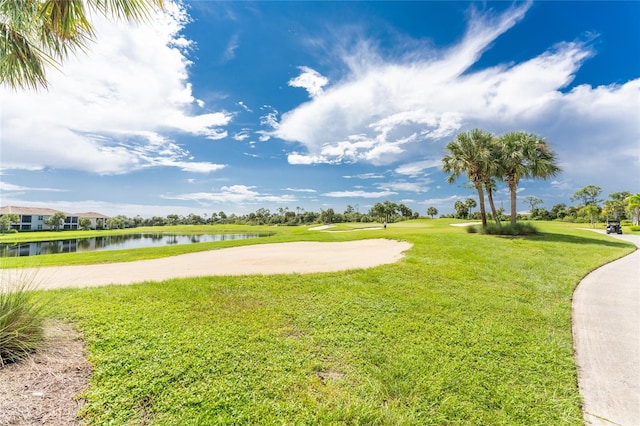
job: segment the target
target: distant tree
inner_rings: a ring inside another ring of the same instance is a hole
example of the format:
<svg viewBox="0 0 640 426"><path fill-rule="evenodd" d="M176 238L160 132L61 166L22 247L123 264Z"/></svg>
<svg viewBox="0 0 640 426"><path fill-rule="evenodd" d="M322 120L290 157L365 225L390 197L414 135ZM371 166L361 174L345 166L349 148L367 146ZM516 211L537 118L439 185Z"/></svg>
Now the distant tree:
<svg viewBox="0 0 640 426"><path fill-rule="evenodd" d="M552 206L552 207L549 213L551 219L562 219L567 215L566 208L567 208L566 204L562 203Z"/></svg>
<svg viewBox="0 0 640 426"><path fill-rule="evenodd" d="M467 198L465 201L465 203L468 209L468 214L471 214L472 209L476 207L477 205L475 199L471 198Z"/></svg>
<svg viewBox="0 0 640 426"><path fill-rule="evenodd" d="M62 212L56 212L45 221L45 224L49 226L55 230L55 231L59 231L61 227L62 227L64 223L66 218L66 214Z"/></svg>
<svg viewBox="0 0 640 426"><path fill-rule="evenodd" d="M416 212L413 212L412 218L415 219L419 219L420 217L420 213L418 211L414 211Z"/></svg>
<svg viewBox="0 0 640 426"><path fill-rule="evenodd" d="M631 196L630 192L625 191L623 192L616 192L609 195L609 199L605 201L604 205L605 207L604 211L607 216L611 215L614 219L618 220L625 217L626 203L626 199Z"/></svg>
<svg viewBox="0 0 640 426"><path fill-rule="evenodd" d="M141 227L144 222L144 217L143 219L140 215L136 215L132 220L133 223L132 223L134 227Z"/></svg>
<svg viewBox="0 0 640 426"><path fill-rule="evenodd" d="M533 218L545 220L550 220L551 218L549 211L548 212L545 208L539 207L541 208L536 208L532 211L531 212L531 217Z"/></svg>
<svg viewBox="0 0 640 426"><path fill-rule="evenodd" d="M456 201L454 204L454 208L456 212L456 218L466 218L468 215L468 208L467 206L464 202L460 201Z"/></svg>
<svg viewBox="0 0 640 426"><path fill-rule="evenodd" d="M151 226L164 226L168 224L168 219L166 218L160 217L158 216L154 216L146 221ZM177 225L177 220L176 223Z"/></svg>
<svg viewBox="0 0 640 426"><path fill-rule="evenodd" d="M543 203L543 200L534 196L528 196L525 198L529 206L529 211L531 215L531 217L536 217L535 211L537 210L537 206Z"/></svg>
<svg viewBox="0 0 640 426"><path fill-rule="evenodd" d="M271 213L269 209L263 208L259 208L255 213L257 224L264 224L268 223L271 216Z"/></svg>
<svg viewBox="0 0 640 426"><path fill-rule="evenodd" d="M431 216L432 220L434 217L434 216L438 214L438 212L437 208L432 206L433 207L428 207L427 211L427 215Z"/></svg>
<svg viewBox="0 0 640 426"><path fill-rule="evenodd" d="M80 217L79 220L78 224L81 229L85 230L89 230L91 226L91 219L86 217Z"/></svg>
<svg viewBox="0 0 640 426"><path fill-rule="evenodd" d="M13 223L17 223L20 219L19 215L17 214L10 213L8 214L3 214L0 218L0 233L4 233L10 229Z"/></svg>
<svg viewBox="0 0 640 426"><path fill-rule="evenodd" d="M124 218L120 216L116 216L116 217L109 218L107 222L107 225L109 229L121 229L125 227L125 222Z"/></svg>
<svg viewBox="0 0 640 426"><path fill-rule="evenodd" d="M411 217L413 213L412 209L407 206L404 204L400 204L398 205L397 206L397 210L399 211L403 218L409 218Z"/></svg>
<svg viewBox="0 0 640 426"><path fill-rule="evenodd" d="M378 202L374 204L371 208L369 212L369 215L377 218L379 222L383 222L385 219L385 208L383 204Z"/></svg>
<svg viewBox="0 0 640 426"><path fill-rule="evenodd" d="M383 202L384 220L387 222L391 222L393 218L397 213L399 210L399 205L390 201L387 200Z"/></svg>
<svg viewBox="0 0 640 426"><path fill-rule="evenodd" d="M599 186L589 185L574 193L570 200L573 201L582 201L582 205L584 206L592 204L597 206L602 200L598 198L602 190Z"/></svg>
<svg viewBox="0 0 640 426"><path fill-rule="evenodd" d="M170 214L166 216L166 224L175 226L176 225L180 222L180 216L176 214Z"/></svg>
<svg viewBox="0 0 640 426"><path fill-rule="evenodd" d="M330 208L326 210L322 210L321 215L320 214L323 223L334 223L334 217L336 216L335 211L331 208Z"/></svg>
<svg viewBox="0 0 640 426"><path fill-rule="evenodd" d="M196 214L190 213L185 219L185 223L189 225L198 225L203 224L206 222L201 216Z"/></svg>
<svg viewBox="0 0 640 426"><path fill-rule="evenodd" d="M593 204L588 204L582 208L581 212L585 214L589 217L589 221L592 227L595 227L595 218L599 215L600 211L600 209L597 205Z"/></svg>
<svg viewBox="0 0 640 426"><path fill-rule="evenodd" d="M632 220L633 225L638 225L640 220L640 192L630 196L626 198L626 204Z"/></svg>

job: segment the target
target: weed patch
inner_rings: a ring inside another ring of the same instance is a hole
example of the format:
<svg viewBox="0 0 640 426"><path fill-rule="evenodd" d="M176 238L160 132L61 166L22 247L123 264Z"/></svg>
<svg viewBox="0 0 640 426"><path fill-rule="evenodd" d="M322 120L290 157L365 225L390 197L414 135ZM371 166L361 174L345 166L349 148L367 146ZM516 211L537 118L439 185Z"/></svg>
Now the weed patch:
<svg viewBox="0 0 640 426"><path fill-rule="evenodd" d="M24 276L10 277L3 274L0 289L0 368L7 363L16 362L26 357L40 347L44 338L43 330L44 312L44 302L31 291L34 286L33 278Z"/></svg>

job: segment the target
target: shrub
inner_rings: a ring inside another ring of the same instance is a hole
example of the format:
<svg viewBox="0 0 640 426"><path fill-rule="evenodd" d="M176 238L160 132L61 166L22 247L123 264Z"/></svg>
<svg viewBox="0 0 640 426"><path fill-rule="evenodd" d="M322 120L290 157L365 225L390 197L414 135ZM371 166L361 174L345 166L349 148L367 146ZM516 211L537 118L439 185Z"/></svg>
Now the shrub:
<svg viewBox="0 0 640 426"><path fill-rule="evenodd" d="M44 340L43 324L44 320L44 304L32 291L34 280L29 278L21 277L14 279L8 279L4 275L0 289L0 368L9 363L21 360L39 348Z"/></svg>
<svg viewBox="0 0 640 426"><path fill-rule="evenodd" d="M477 232L481 234L490 235L524 236L531 235L536 235L539 233L532 223L523 223L519 222L515 224L497 225L499 224L489 224L485 227L477 227L474 231L468 230L468 232Z"/></svg>
<svg viewBox="0 0 640 426"><path fill-rule="evenodd" d="M629 228L632 232L636 232L640 231L640 225L632 225L634 226L630 226Z"/></svg>

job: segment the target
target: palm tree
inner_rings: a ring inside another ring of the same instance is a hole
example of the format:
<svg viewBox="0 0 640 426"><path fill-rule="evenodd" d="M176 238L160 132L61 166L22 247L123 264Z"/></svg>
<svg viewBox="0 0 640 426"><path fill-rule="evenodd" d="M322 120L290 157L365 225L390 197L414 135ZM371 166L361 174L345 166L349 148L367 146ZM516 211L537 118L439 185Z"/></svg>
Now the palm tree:
<svg viewBox="0 0 640 426"><path fill-rule="evenodd" d="M0 0L0 83L5 84L14 89L35 89L48 87L45 70L48 65L57 66L70 54L87 48L89 43L94 37L94 30L87 17L93 13L140 22L149 18L154 8L164 8L164 0Z"/></svg>
<svg viewBox="0 0 640 426"><path fill-rule="evenodd" d="M458 134L455 141L449 142L445 147L448 153L443 159L443 171L450 174L446 180L450 183L454 182L458 177L464 173L472 183L478 194L479 205L483 228L487 223L483 189L483 185L487 178L487 171L492 160L490 145L493 137L490 133L477 129L472 130L473 131Z"/></svg>
<svg viewBox="0 0 640 426"><path fill-rule="evenodd" d="M510 192L511 224L516 224L516 201L517 187L521 178L540 178L545 179L559 173L560 169L556 163L556 156L542 137L531 133L519 132L512 132L504 135L500 138L497 164L501 178L506 181Z"/></svg>

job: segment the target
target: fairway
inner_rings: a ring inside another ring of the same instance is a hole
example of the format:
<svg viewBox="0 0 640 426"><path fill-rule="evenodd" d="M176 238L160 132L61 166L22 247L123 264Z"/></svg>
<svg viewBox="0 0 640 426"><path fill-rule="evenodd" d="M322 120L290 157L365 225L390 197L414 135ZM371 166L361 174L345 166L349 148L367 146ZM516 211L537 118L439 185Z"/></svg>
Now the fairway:
<svg viewBox="0 0 640 426"><path fill-rule="evenodd" d="M509 238L470 234L450 220L423 220L392 224L385 230L331 233L279 227L273 239L281 243L310 241L370 243L381 239L412 244L398 262L364 269L302 274L205 276L81 289L60 289L38 293L49 301L51 317L73 324L82 333L93 372L87 389L80 395L86 402L80 413L87 424L364 424L397 425L489 424L494 425L549 424L582 424L581 397L578 388L571 327L571 301L574 288L588 272L633 250L627 243L561 223L537 223L543 232L535 237ZM355 225L337 225L337 231L355 229ZM65 254L55 262L64 263ZM155 260L171 261L167 256Z"/></svg>

